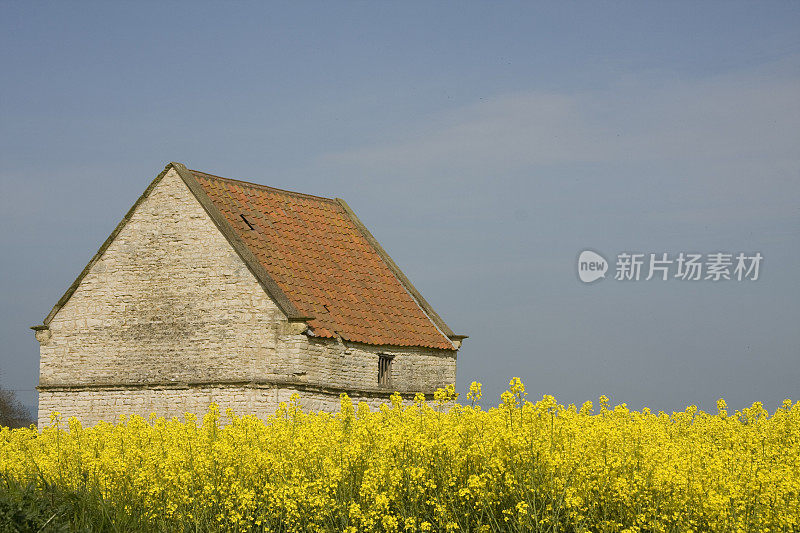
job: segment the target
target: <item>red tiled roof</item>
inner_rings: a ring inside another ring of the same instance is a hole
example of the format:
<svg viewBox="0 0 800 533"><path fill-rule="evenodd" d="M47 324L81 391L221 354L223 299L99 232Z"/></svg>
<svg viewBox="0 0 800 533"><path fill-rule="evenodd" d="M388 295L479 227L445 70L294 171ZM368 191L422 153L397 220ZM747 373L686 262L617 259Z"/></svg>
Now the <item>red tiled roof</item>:
<svg viewBox="0 0 800 533"><path fill-rule="evenodd" d="M339 201L215 176L197 171L189 171L235 232L301 315L312 318L307 321L314 335L376 345L413 346L454 349L453 345L410 293L416 291L397 278L403 277L376 242L366 235L360 224Z"/></svg>

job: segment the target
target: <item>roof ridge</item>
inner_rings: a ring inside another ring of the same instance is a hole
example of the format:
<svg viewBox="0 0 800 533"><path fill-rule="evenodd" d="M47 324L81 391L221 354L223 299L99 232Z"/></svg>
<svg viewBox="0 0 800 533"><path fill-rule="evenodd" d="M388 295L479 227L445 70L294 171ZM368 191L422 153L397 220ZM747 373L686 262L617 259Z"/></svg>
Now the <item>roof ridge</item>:
<svg viewBox="0 0 800 533"><path fill-rule="evenodd" d="M324 200L333 203L337 203L336 199L294 191L279 188L251 182L243 180L219 176L196 170L188 169L192 174L200 174L209 178L239 183L247 186L270 191L282 194L286 194L306 198Z"/></svg>

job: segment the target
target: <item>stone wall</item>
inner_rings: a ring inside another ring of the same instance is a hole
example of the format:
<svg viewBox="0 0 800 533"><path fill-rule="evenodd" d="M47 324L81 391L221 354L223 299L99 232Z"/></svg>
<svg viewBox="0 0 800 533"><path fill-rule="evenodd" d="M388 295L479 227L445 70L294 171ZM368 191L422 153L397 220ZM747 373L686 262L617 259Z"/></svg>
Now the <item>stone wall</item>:
<svg viewBox="0 0 800 533"><path fill-rule="evenodd" d="M456 374L456 351L413 347L392 347L333 341L329 339L308 338L305 334L281 338L276 359L289 370L295 371L294 378L306 383L335 385L342 388L375 391L390 389L404 393L429 392L455 382ZM378 360L380 353L393 356L389 386L378 387Z"/></svg>
<svg viewBox="0 0 800 533"><path fill-rule="evenodd" d="M338 392L347 391L351 396L368 398L374 406L391 391L432 393L435 389L455 382L456 351L418 348L380 347L313 338L302 333L305 325L289 323L174 170L170 170L136 209L129 220L49 324L49 331L36 332L40 343L40 423L47 420L52 409L93 422L123 413L178 415L186 411L203 413L212 399L242 414L272 412L282 394L288 399L294 385L310 409L338 409ZM394 355L389 387L378 387L378 358L381 353Z"/></svg>
<svg viewBox="0 0 800 533"><path fill-rule="evenodd" d="M267 372L268 354L275 351L280 324L285 318L223 236L174 170L170 170L139 206L128 222L49 324L50 340L41 346L40 385L143 383L154 381L249 380Z"/></svg>
<svg viewBox="0 0 800 533"><path fill-rule="evenodd" d="M117 388L70 390L47 390L39 394L39 428L50 424L50 414L58 412L63 423L71 417L76 417L85 425L93 425L100 421L115 422L123 415L137 415L147 418L153 413L160 417L181 419L188 413L194 414L200 421L212 403L216 403L224 415L229 407L238 416L253 414L263 419L274 413L281 401L288 404L292 394L297 393L300 398L299 404L305 412L316 411L337 412L341 406L338 394L306 389L302 387L288 387L241 385L220 385L178 388ZM354 404L364 402L374 409L388 401L385 397L367 396L355 394L351 396Z"/></svg>

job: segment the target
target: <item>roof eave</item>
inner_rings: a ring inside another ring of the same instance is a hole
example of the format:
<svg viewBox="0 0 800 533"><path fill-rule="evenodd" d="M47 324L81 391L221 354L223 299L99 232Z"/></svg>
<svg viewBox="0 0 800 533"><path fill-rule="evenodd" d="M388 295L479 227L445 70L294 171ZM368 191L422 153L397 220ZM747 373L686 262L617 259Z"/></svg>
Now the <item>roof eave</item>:
<svg viewBox="0 0 800 533"><path fill-rule="evenodd" d="M335 199L368 242L372 245L374 249L412 297L433 323L443 334L447 338L452 342L456 343L460 346L462 340L469 337L466 335L455 334L421 294L407 277L348 205L346 201L340 198Z"/></svg>

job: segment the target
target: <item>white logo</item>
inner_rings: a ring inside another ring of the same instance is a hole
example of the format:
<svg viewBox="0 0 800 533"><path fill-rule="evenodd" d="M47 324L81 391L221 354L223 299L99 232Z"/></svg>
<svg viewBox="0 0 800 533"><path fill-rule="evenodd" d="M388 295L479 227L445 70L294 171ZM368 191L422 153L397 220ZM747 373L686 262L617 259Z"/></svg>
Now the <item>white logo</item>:
<svg viewBox="0 0 800 533"><path fill-rule="evenodd" d="M578 274L581 281L585 283L590 283L601 278L605 278L605 274L608 269L608 262L600 255L590 250L586 250L580 253L578 260Z"/></svg>
<svg viewBox="0 0 800 533"><path fill-rule="evenodd" d="M649 281L653 279L664 281L675 279L683 281L692 281L709 280L714 282L729 281L754 281L759 280L761 265L765 257L759 252L749 254L742 252L735 253L721 252L703 254L683 251L677 254L665 252L653 253L621 252L617 253L613 279L617 281ZM605 258L596 252L589 250L584 250L578 256L578 276L583 283L591 283L604 277L610 266Z"/></svg>

